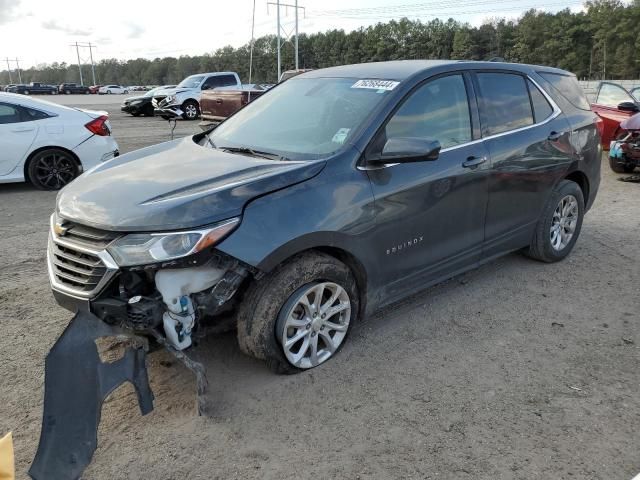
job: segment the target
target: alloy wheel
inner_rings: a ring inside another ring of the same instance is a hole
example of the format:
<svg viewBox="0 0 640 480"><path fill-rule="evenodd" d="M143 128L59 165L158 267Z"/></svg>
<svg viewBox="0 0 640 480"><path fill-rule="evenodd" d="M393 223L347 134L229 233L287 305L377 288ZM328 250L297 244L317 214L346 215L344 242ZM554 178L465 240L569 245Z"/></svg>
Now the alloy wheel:
<svg viewBox="0 0 640 480"><path fill-rule="evenodd" d="M567 247L573 237L578 221L579 215L578 200L572 195L565 195L559 202L553 214L550 230L550 239L552 248L557 251L560 251Z"/></svg>
<svg viewBox="0 0 640 480"><path fill-rule="evenodd" d="M192 119L196 118L198 114L197 107L193 104L189 104L185 106L185 114L187 118Z"/></svg>
<svg viewBox="0 0 640 480"><path fill-rule="evenodd" d="M288 309L284 311L283 324L279 327L280 342L287 360L296 367L306 369L314 367L324 362L333 356L346 337L351 317L351 302L348 294L344 288L334 282L323 282L310 285L296 292L294 297L287 302Z"/></svg>
<svg viewBox="0 0 640 480"><path fill-rule="evenodd" d="M76 167L74 161L68 156L58 152L51 152L43 155L36 159L35 170L35 180L44 188L52 190L56 190L61 188L73 180L76 175Z"/></svg>

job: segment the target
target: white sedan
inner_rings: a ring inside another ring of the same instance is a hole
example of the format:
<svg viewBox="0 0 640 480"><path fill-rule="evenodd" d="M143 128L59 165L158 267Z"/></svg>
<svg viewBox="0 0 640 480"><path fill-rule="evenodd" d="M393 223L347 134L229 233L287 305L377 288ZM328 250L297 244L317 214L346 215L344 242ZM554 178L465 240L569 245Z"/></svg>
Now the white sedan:
<svg viewBox="0 0 640 480"><path fill-rule="evenodd" d="M11 93L0 93L0 183L20 182L28 181L37 188L45 190L57 190L66 185L83 172L118 155L118 146L111 133L107 112L93 111L67 107L46 101Z"/></svg>
<svg viewBox="0 0 640 480"><path fill-rule="evenodd" d="M128 94L129 90L125 87L118 85L105 85L107 86L102 86L98 91L99 94Z"/></svg>

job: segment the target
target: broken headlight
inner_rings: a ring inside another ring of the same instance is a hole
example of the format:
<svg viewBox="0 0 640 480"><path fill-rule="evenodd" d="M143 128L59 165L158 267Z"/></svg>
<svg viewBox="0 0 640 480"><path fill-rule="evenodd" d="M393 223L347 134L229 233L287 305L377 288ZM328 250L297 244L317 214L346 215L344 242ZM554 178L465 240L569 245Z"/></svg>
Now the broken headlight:
<svg viewBox="0 0 640 480"><path fill-rule="evenodd" d="M129 234L117 240L108 247L109 252L119 266L134 266L166 261L184 257L201 251L219 242L236 228L239 223L240 219L236 217L219 223L213 226L201 229L177 232Z"/></svg>

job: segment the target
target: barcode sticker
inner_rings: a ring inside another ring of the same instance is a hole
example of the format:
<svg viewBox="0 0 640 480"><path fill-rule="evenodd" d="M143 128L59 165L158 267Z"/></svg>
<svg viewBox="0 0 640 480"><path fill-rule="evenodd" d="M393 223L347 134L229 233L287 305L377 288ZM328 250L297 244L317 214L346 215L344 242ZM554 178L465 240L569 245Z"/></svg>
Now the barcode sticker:
<svg viewBox="0 0 640 480"><path fill-rule="evenodd" d="M390 91L397 87L397 86L401 82L388 80L382 80L369 79L365 80L359 80L353 84L351 88L359 88L381 90Z"/></svg>

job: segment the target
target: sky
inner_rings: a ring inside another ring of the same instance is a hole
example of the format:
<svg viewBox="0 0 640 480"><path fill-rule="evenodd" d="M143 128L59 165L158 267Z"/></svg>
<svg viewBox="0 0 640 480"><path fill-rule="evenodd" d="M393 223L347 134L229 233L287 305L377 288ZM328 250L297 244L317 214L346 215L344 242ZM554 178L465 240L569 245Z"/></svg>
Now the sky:
<svg viewBox="0 0 640 480"><path fill-rule="evenodd" d="M106 58L130 59L203 54L227 45L238 46L248 43L251 37L253 0L168 1L164 0L85 0L81 1L57 0L0 0L0 70L6 69L6 57L19 59L22 68L45 63L60 62L77 63L76 50L71 44L90 42L98 47L93 50L94 62ZM360 27L403 17L425 21L451 18L477 26L487 19L495 17L516 18L531 7L552 12L568 6L574 11L582 8L579 0L467 0L463 3L446 0L298 0L299 6L304 6L305 10L299 10L299 31L310 33L337 28L349 31ZM276 7L265 0L255 0L255 37L276 33ZM294 8L281 7L282 28L291 33L294 27ZM80 49L81 61L89 63L89 49ZM281 0L282 3L294 4L296 0Z"/></svg>

